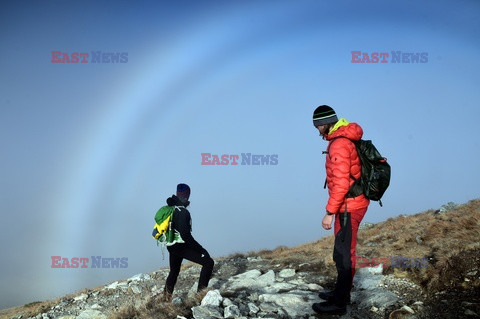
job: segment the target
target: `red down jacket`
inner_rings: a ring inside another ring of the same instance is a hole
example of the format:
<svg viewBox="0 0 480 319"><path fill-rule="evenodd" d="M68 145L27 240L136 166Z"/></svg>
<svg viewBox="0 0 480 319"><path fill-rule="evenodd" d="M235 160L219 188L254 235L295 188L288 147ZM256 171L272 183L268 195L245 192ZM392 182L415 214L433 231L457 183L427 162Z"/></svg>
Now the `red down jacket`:
<svg viewBox="0 0 480 319"><path fill-rule="evenodd" d="M350 187L354 182L350 175L358 179L361 174L361 163L354 144L348 139L355 140L360 140L363 135L363 131L359 124L353 123L349 123L345 120L341 119L334 129L325 137L329 142L328 149L328 153L326 157L326 169L329 197L326 210L332 214L342 213L348 210L349 212L367 208L369 204L369 200L362 194L353 198L345 198ZM336 138L342 136L348 138Z"/></svg>

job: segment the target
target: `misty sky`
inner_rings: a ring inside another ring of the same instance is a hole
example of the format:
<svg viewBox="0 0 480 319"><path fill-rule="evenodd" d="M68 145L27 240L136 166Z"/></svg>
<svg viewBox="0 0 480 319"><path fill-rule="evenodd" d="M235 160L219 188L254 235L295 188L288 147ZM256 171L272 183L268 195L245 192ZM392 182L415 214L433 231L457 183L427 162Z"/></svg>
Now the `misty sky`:
<svg viewBox="0 0 480 319"><path fill-rule="evenodd" d="M186 1L0 1L0 136L1 150L0 209L2 216L0 290L0 308L8 307L59 296L168 266L151 236L155 212L175 190L177 182L190 184L194 236L215 258L233 253L303 244L333 233L320 228L327 198L323 151L326 145L312 125L312 112L321 103L332 106L340 117L359 123L392 166L392 182L383 199L383 208L373 201L364 221L377 222L402 214L412 214L453 202L460 203L479 197L479 157L480 3L476 1ZM128 268L51 269L52 256L71 258L128 258ZM201 153L221 155L277 155L275 165L203 165ZM352 63L352 51L390 53L386 63ZM90 54L87 63L52 63L52 50L72 57L74 52ZM428 54L426 63L392 63L392 51L410 54ZM105 54L105 60L93 62L92 52ZM128 58L111 63L111 56L122 54Z"/></svg>

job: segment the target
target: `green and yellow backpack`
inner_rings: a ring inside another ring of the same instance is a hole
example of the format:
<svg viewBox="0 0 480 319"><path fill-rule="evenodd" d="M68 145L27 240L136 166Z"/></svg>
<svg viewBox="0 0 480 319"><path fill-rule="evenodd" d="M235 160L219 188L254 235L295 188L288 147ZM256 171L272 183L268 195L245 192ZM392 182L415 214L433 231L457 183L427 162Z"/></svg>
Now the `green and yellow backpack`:
<svg viewBox="0 0 480 319"><path fill-rule="evenodd" d="M162 244L170 246L176 243L184 243L178 231L175 230L172 225L174 211L179 207L175 206L164 206L159 209L155 215L155 222L154 228L152 233L152 237L157 241L157 245Z"/></svg>

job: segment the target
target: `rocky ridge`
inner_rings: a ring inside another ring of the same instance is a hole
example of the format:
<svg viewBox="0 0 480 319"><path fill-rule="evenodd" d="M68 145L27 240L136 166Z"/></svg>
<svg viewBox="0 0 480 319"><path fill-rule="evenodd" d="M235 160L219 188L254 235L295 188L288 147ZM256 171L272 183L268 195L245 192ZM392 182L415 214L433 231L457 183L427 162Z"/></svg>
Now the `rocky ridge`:
<svg viewBox="0 0 480 319"><path fill-rule="evenodd" d="M321 276L316 272L301 270L309 265L300 265L290 268L283 268L259 257L250 257L216 261L214 276L210 283L208 292L198 305L191 308L191 318L199 319L216 318L313 318L314 312L310 309L313 303L322 301L318 296L318 292L331 285L333 279ZM162 269L150 274L139 274L123 281L117 281L94 291L87 291L72 298L62 299L48 311L29 318L41 319L51 318L68 319L103 319L115 317L116 313L127 307L140 308L145 306L150 297L160 297L168 269ZM382 268L364 268L359 270L355 278L354 288L352 292L352 305L348 307L348 313L340 318L385 318L386 314L395 310L402 313L402 318L422 318L423 305L421 289L409 280L396 278L392 275L382 276ZM190 265L181 272L172 303L180 306L186 299L194 297L196 290L196 281L201 268L196 265ZM21 316L12 318L24 318Z"/></svg>

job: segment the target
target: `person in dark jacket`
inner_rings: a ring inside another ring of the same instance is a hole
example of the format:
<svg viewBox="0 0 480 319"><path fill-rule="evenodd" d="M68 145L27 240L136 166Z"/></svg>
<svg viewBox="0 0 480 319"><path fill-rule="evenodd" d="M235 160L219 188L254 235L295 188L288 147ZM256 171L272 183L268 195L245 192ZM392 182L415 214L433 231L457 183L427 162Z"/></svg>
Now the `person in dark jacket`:
<svg viewBox="0 0 480 319"><path fill-rule="evenodd" d="M213 272L214 262L205 248L202 247L194 238L191 233L192 229L192 221L190 213L186 208L189 206L190 188L187 184L178 184L176 194L167 199L167 205L176 207L173 216L172 226L175 231L179 233L179 239L175 244L168 246L170 270L165 284L163 300L170 302L180 270L183 259L186 259L202 266L198 284L198 292L208 287L208 284Z"/></svg>
<svg viewBox="0 0 480 319"><path fill-rule="evenodd" d="M323 138L329 142L326 154L326 184L328 188L329 197L326 207L326 213L322 221L322 227L327 230L331 229L334 217L334 233L335 237L333 257L337 271L337 279L334 291L320 292L319 296L326 301L321 303L315 303L312 307L315 312L322 314L345 314L346 306L350 301L350 293L355 272L355 265L356 245L358 228L368 208L370 201L362 194L355 197L346 196L355 179L361 178L361 162L353 142L361 139L363 135L363 129L356 123L351 123L343 118L338 119L334 110L329 105L323 105L316 108L313 115L313 123Z"/></svg>

